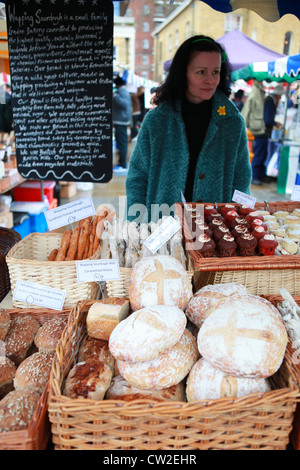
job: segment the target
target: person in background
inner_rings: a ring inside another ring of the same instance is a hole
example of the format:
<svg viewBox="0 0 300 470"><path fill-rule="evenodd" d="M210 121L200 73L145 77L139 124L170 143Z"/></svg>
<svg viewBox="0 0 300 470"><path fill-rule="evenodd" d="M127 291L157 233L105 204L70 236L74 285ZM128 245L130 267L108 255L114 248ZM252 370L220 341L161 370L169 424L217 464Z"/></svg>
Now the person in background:
<svg viewBox="0 0 300 470"><path fill-rule="evenodd" d="M239 89L234 95L233 102L236 106L239 111L241 112L243 108L245 100L245 95L243 90Z"/></svg>
<svg viewBox="0 0 300 470"><path fill-rule="evenodd" d="M116 90L117 89L113 96L113 105L112 109L113 119L113 123L115 131L115 136L117 149L119 154L119 162L118 166L113 171L121 171L127 168L127 161L128 139L127 130L130 125L131 117L131 98L130 94L125 87L126 83L120 76L115 79Z"/></svg>
<svg viewBox="0 0 300 470"><path fill-rule="evenodd" d="M138 129L141 110L140 101L138 97L137 93L131 93L132 107L132 114L131 133L131 139L133 139L137 136L138 132Z"/></svg>
<svg viewBox="0 0 300 470"><path fill-rule="evenodd" d="M252 88L245 104L242 110L242 116L244 117L246 126L253 135L254 136L253 149L254 156L252 160L252 184L257 185L262 185L265 180L266 182L266 173L265 162L267 157L268 139L266 133L266 129L264 117L265 94L262 86L258 80L254 79Z"/></svg>
<svg viewBox="0 0 300 470"><path fill-rule="evenodd" d="M138 136L137 142L130 161L126 184L128 219L134 219L135 204L141 204L144 208L143 217L155 221L159 216L157 205L165 204L170 208L177 202L181 202L183 193L187 202L230 202L236 189L248 194L250 193L251 172L245 123L240 113L229 98L228 80L231 68L226 54L222 46L211 38L203 35L197 35L186 40L179 48L174 57L166 80L158 87L153 102L156 107L146 114Z"/></svg>
<svg viewBox="0 0 300 470"><path fill-rule="evenodd" d="M281 85L277 85L274 89L267 97L265 100L264 109L264 118L266 129L266 134L268 138L271 138L272 130L276 127L280 129L281 125L275 121L276 113L278 104L281 98L284 93L284 89Z"/></svg>
<svg viewBox="0 0 300 470"><path fill-rule="evenodd" d="M147 113L147 109L145 107L145 90L143 86L139 86L141 87L138 87L137 95L140 102L140 116L139 120L141 124L143 120L146 113Z"/></svg>

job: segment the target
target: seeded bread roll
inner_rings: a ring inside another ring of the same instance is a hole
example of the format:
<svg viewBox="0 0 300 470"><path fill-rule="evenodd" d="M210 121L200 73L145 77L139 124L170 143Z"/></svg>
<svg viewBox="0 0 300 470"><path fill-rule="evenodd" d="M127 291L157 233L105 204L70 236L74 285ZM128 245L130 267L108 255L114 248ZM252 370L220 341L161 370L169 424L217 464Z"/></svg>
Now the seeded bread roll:
<svg viewBox="0 0 300 470"><path fill-rule="evenodd" d="M15 375L16 369L16 367L13 361L12 361L6 357L1 357L0 355L0 399L2 398L9 392L13 389L13 380Z"/></svg>
<svg viewBox="0 0 300 470"><path fill-rule="evenodd" d="M183 311L176 307L163 305L157 305L152 307L144 308L134 312L126 319L117 326L110 336L109 345L110 351L116 359L128 361L148 361L155 358L161 352L177 343L181 337L185 329L187 321L186 317Z"/></svg>
<svg viewBox="0 0 300 470"><path fill-rule="evenodd" d="M26 359L21 363L17 369L14 380L14 386L16 390L30 389L40 394L42 394L46 385L48 381L51 369L52 361L54 353L48 353L40 351L33 354Z"/></svg>
<svg viewBox="0 0 300 470"><path fill-rule="evenodd" d="M10 317L9 313L5 312L4 310L0 310L0 341L3 341L5 338L9 328L10 324Z"/></svg>
<svg viewBox="0 0 300 470"><path fill-rule="evenodd" d="M150 399L156 401L186 401L185 391L185 387L182 381L177 384L167 388L159 390L145 390L137 388L130 384L120 375L113 378L110 386L106 393L105 399L120 399L126 401L130 401L138 399Z"/></svg>
<svg viewBox="0 0 300 470"><path fill-rule="evenodd" d="M105 394L111 383L113 373L111 368L106 364L97 361L95 362L77 363L70 371L66 380L63 394L71 398L84 399L103 400Z"/></svg>
<svg viewBox="0 0 300 470"><path fill-rule="evenodd" d="M34 341L35 345L40 351L49 352L54 352L61 337L61 335L67 323L66 319L56 318L45 322L39 329L36 334Z"/></svg>
<svg viewBox="0 0 300 470"><path fill-rule="evenodd" d="M14 390L7 394L0 402L0 433L10 432L25 429L28 427L37 407L40 397L36 392L26 389L28 390Z"/></svg>
<svg viewBox="0 0 300 470"><path fill-rule="evenodd" d="M197 360L199 354L195 337L186 329L178 342L173 346L164 351L155 358L149 361L141 362L129 362L117 360L117 364L120 374L132 385L140 389L157 390L167 388L177 384L183 380L188 374L194 364Z"/></svg>
<svg viewBox="0 0 300 470"><path fill-rule="evenodd" d="M29 315L25 315L23 316L17 316L11 319L10 327L5 338L5 344L6 356L15 362L16 365L18 365L27 357L34 342L35 335L38 330L40 326L39 322Z"/></svg>
<svg viewBox="0 0 300 470"><path fill-rule="evenodd" d="M108 365L114 372L115 366L115 360L109 350L108 342L100 339L93 338L87 335L84 339L80 347L78 357L78 363L85 362L101 362Z"/></svg>

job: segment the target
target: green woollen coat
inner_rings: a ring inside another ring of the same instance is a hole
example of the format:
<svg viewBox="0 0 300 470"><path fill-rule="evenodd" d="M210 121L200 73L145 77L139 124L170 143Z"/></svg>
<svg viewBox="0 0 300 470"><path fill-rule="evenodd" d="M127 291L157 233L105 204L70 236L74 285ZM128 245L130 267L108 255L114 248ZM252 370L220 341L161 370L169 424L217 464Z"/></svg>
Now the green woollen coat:
<svg viewBox="0 0 300 470"><path fill-rule="evenodd" d="M151 205L155 204L172 206L176 202L181 202L181 190L184 194L189 164L189 153L184 124L181 113L174 110L169 103L165 102L147 113L144 119L135 148L130 160L126 186L128 219L135 219L137 215L135 208L129 208L134 204L142 204L146 206L149 220L155 220L157 216L153 209L151 214ZM221 91L217 90L213 98L211 121L209 125L204 143L198 158L195 173L193 191L193 201L226 203L231 201L235 189L250 194L251 171L245 123L243 118L235 106ZM181 109L180 103L177 109Z"/></svg>

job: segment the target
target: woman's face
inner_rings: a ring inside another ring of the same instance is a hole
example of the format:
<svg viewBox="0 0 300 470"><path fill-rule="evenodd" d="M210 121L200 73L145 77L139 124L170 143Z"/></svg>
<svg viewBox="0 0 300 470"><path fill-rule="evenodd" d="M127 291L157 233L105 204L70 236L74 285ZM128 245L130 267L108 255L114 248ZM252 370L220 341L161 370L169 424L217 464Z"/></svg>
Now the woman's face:
<svg viewBox="0 0 300 470"><path fill-rule="evenodd" d="M186 98L191 102L197 104L212 98L220 81L221 61L221 54L217 52L194 52L191 57L191 59L187 67L187 79Z"/></svg>

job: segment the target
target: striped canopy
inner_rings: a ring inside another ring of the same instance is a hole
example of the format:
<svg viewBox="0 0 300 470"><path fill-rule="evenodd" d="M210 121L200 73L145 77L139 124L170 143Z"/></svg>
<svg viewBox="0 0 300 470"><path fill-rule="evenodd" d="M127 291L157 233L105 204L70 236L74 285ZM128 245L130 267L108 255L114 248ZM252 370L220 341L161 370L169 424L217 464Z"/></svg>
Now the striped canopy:
<svg viewBox="0 0 300 470"><path fill-rule="evenodd" d="M247 66L234 71L231 76L233 81L240 79L247 81L251 79L255 78L259 81L265 80L270 82L272 81L293 83L292 82L300 79L300 54L298 54L277 59L277 60L269 62L255 62Z"/></svg>

